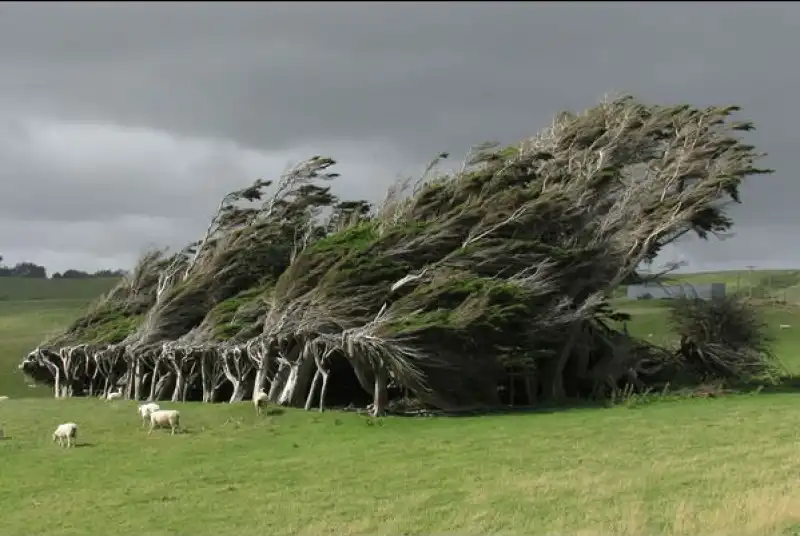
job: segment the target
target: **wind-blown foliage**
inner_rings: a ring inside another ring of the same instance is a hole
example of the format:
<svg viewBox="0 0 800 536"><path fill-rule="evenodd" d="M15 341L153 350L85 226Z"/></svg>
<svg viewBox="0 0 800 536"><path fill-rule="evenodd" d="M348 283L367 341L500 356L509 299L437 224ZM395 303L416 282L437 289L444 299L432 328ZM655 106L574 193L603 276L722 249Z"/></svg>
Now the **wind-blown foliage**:
<svg viewBox="0 0 800 536"><path fill-rule="evenodd" d="M750 302L739 296L731 296L705 300L697 298L680 298L669 301L670 322L681 337L679 355L685 362L686 370L702 380L747 380L775 375L780 372L780 366L771 348L772 341L757 308Z"/></svg>
<svg viewBox="0 0 800 536"><path fill-rule="evenodd" d="M728 203L739 201L739 186L746 177L770 172L754 166L760 155L735 135L753 125L730 120L737 107L657 106L626 97L602 103L580 114L561 113L546 130L509 148L486 145L473 150L456 173L433 174L442 154L414 185L409 179L393 186L382 203L373 209L364 201L340 201L330 191L332 159L316 157L283 175L268 198L269 180L225 196L204 237L170 258L145 258L134 274L55 343L102 342L102 336L87 336L87 319L105 319L104 306L117 313L136 310L123 341L125 348L146 349L171 341L194 346L231 339L255 349L249 391L269 386L271 401L297 405L311 401L312 376L328 378L336 363L346 359L363 390L372 395L374 412L386 410L389 385L396 384L426 403L445 408L499 404L498 386L507 385L528 401L595 394L624 380L639 385L657 367L663 351L611 329L608 321L622 319L605 300L617 286L636 277L636 267L654 258L663 246L692 231L702 238L726 231L733 224L724 211ZM133 281L147 281L148 286L135 288ZM130 309L135 299L147 307Z"/></svg>

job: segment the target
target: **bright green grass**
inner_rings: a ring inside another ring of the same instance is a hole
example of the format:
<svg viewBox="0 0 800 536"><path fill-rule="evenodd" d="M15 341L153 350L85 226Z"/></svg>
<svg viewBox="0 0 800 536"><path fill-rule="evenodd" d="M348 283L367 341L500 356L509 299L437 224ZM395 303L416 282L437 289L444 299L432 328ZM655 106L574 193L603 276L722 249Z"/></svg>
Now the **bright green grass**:
<svg viewBox="0 0 800 536"><path fill-rule="evenodd" d="M288 411L282 415L257 418L250 404L176 404L190 433L172 436L162 429L148 437L137 417L134 403L91 400L11 400L0 403L0 419L10 439L0 441L0 527L4 536L45 536L111 533L116 535L355 534L641 534L780 534L800 519L800 451L797 447L800 396L761 394L718 399L652 403L638 408L589 409L537 414L465 418L386 418L369 427L367 419L352 414ZM81 448L60 450L50 439L57 423L77 421Z"/></svg>

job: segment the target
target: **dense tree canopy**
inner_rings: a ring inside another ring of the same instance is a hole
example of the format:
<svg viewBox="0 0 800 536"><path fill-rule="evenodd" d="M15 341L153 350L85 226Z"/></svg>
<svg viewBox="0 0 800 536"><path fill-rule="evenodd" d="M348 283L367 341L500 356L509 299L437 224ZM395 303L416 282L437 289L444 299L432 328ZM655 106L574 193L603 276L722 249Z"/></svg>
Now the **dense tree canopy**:
<svg viewBox="0 0 800 536"><path fill-rule="evenodd" d="M454 173L439 173L439 156L420 179L397 182L377 207L361 200L341 200L331 193L334 160L317 156L291 170L274 183L262 180L225 196L202 238L173 255L159 250L144 257L133 272L64 333L44 344L56 349L85 343L123 349L130 362L128 385L138 384L151 369L153 385L161 357L175 363L179 352L186 363L220 362L219 375L252 392L269 385L272 400L297 405L311 401L317 381L345 362L378 413L387 407L389 386L397 385L424 403L444 408L495 405L506 384L527 402L587 395L625 380L639 384L671 359L666 350L632 339L612 326L626 315L614 312L606 297L621 284L637 279L636 267L654 258L663 246L690 232L704 239L732 227L725 207L737 201L743 179L770 172L755 165L761 155L736 135L753 125L731 119L737 107L658 106L625 97L603 103L580 114L561 113L546 130L511 147L487 145L474 149ZM175 377L199 375L174 365ZM250 356L246 367L236 360L236 350ZM206 358L215 343L218 358Z"/></svg>

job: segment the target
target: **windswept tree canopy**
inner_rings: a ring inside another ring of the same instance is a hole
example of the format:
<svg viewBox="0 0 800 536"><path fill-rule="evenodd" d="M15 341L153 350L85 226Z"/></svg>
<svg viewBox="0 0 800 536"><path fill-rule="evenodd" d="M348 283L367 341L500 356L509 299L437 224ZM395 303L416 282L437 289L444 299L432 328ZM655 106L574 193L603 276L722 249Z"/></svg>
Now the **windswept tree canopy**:
<svg viewBox="0 0 800 536"><path fill-rule="evenodd" d="M511 147L484 146L474 149L454 173L437 173L441 154L419 180L394 184L378 207L361 200L340 200L330 192L332 159L316 157L286 173L276 184L262 180L224 197L203 238L170 257L161 252L146 256L131 275L51 345L112 341L143 348L174 340L190 343L258 337L286 370L270 382L303 382L303 364L320 355L346 357L365 391L375 394L392 378L429 403L443 407L494 404L497 400L497 385L509 371L525 376L531 398L579 395L604 382L614 383L659 352L612 329L607 321L624 317L612 310L606 299L617 286L636 277L637 266L653 259L664 246L691 232L703 239L727 231L732 224L725 207L739 201L739 188L746 177L771 172L755 166L761 155L737 136L753 125L731 119L738 107L659 106L624 97L604 102L580 114L561 113L546 130Z"/></svg>

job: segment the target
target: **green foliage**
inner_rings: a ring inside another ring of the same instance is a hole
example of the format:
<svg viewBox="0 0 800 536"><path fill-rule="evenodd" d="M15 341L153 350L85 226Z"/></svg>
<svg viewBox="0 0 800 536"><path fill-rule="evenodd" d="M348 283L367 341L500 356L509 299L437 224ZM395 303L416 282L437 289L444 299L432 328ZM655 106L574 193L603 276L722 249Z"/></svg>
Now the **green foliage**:
<svg viewBox="0 0 800 536"><path fill-rule="evenodd" d="M430 166L409 192L410 181L394 188L374 211L364 201L339 200L329 192L333 160L316 156L276 180L272 196L264 189L272 183L264 180L227 195L203 238L169 259L156 254L143 260L132 278L105 299L114 306L94 312L107 315L109 333L118 334L129 328L115 311L137 316L146 307L146 319L126 343L146 344L179 339L239 338L259 333L280 344L339 345L365 379L383 368L433 404L495 404L504 368L523 363L537 370L535 391L562 399L568 390L583 396L598 382L619 382L644 359L650 359L653 350L606 326L607 321L621 318L605 299L620 285L635 279L635 269L677 238L691 232L702 238L727 230L733 223L724 211L728 200L738 201L741 182L747 177L771 172L754 166L761 155L737 136L743 126L730 119L736 107L659 106L626 97L606 101L579 114L560 114L549 128L511 147L487 144L474 150L458 172L439 174ZM696 348L719 350L719 337L704 343L694 336ZM259 303L256 287L269 286L269 302ZM153 288L159 284L168 290L156 301ZM763 355L763 347L751 347L752 355Z"/></svg>
<svg viewBox="0 0 800 536"><path fill-rule="evenodd" d="M335 255L344 255L352 253L362 253L366 251L378 237L376 225L374 221L364 221L338 232L331 233L316 242L309 248L308 253L312 255L326 254L331 253Z"/></svg>
<svg viewBox="0 0 800 536"><path fill-rule="evenodd" d="M98 321L87 326L84 331L79 334L77 338L80 342L98 343L116 343L123 340L137 329L143 318L143 315L127 315L123 313L109 313L102 316L98 317Z"/></svg>
<svg viewBox="0 0 800 536"><path fill-rule="evenodd" d="M205 322L211 325L212 335L213 340L226 340L234 338L239 334L260 326L255 325L259 320L263 320L259 314L263 308L264 300L271 287L270 283L245 290L234 296L218 303L208 312Z"/></svg>
<svg viewBox="0 0 800 536"><path fill-rule="evenodd" d="M703 379L724 379L747 380L754 378L774 376L779 370L772 349L773 340L769 334L760 310L753 304L737 295L706 300L694 298L681 298L668 301L670 323L681 338L680 353L686 363L685 367Z"/></svg>

